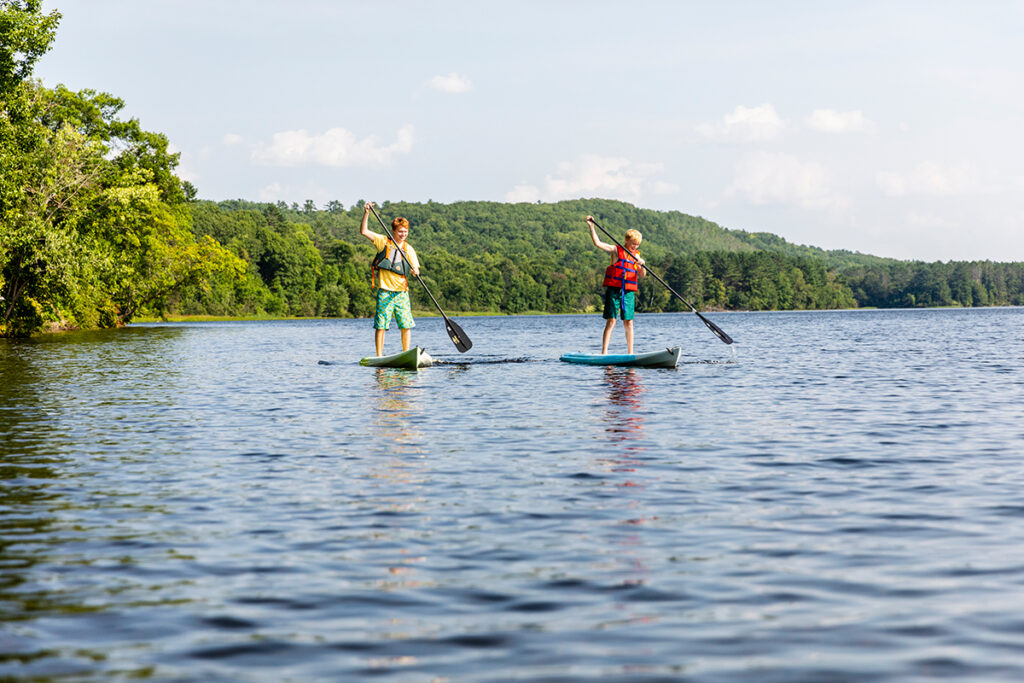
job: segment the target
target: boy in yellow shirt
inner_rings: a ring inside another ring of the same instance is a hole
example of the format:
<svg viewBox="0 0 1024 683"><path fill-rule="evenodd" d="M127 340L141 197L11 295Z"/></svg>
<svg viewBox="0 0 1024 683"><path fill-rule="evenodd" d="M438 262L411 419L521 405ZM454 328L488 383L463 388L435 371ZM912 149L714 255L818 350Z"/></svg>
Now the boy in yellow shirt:
<svg viewBox="0 0 1024 683"><path fill-rule="evenodd" d="M385 333L389 328L393 318L397 321L401 334L402 350L410 349L411 329L414 325L408 289L408 273L419 276L420 266L414 247L406 243L410 225L408 220L402 217L396 217L391 224L394 242L386 236L368 230L368 220L373 204L368 201L364 206L364 214L360 227L361 235L371 240L378 252L371 265L376 288L375 341L377 357L382 356ZM407 258L403 258L402 251Z"/></svg>

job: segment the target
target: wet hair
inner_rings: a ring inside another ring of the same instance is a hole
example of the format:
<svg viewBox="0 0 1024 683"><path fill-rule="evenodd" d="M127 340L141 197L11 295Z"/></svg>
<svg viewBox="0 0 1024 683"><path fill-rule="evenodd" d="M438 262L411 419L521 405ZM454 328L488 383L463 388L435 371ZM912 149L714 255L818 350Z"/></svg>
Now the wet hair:
<svg viewBox="0 0 1024 683"><path fill-rule="evenodd" d="M642 242L642 234L638 230L632 229L626 231L625 236L626 240L634 239L638 245Z"/></svg>
<svg viewBox="0 0 1024 683"><path fill-rule="evenodd" d="M403 217L396 217L392 222L391 226L393 230L403 227L409 229L410 225L409 221Z"/></svg>

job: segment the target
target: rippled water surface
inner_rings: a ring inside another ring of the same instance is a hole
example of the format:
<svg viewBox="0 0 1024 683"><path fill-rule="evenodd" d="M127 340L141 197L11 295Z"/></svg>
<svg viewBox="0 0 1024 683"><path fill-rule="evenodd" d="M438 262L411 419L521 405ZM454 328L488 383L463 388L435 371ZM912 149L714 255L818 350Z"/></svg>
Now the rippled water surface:
<svg viewBox="0 0 1024 683"><path fill-rule="evenodd" d="M832 680L1024 680L1024 309L712 314L738 344L725 347L692 314L638 315L638 349L683 345L683 360L676 370L607 369L559 363L560 353L597 348L601 326L598 316L459 318L475 345L465 356L455 352L438 319L420 319L413 338L443 363L419 372L363 368L356 361L373 349L367 320L159 325L0 343L0 678L300 681L368 677L387 680L617 679L807 681ZM624 347L617 328L612 351Z"/></svg>

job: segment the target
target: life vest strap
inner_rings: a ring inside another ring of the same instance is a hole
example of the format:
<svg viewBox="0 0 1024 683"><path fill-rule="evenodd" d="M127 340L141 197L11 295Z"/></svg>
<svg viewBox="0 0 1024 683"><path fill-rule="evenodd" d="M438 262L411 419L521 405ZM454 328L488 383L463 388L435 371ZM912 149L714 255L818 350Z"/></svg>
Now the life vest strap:
<svg viewBox="0 0 1024 683"><path fill-rule="evenodd" d="M377 281L377 274L379 270L388 270L406 278L411 269L411 265L408 260L404 257L402 252L392 240L388 238L383 249L377 253L371 262L371 284L375 285ZM394 247L389 257L388 253L388 246Z"/></svg>
<svg viewBox="0 0 1024 683"><path fill-rule="evenodd" d="M621 288L624 294L624 291L638 291L638 264L631 258L627 258L627 254L623 248L616 246L618 259L607 267L605 273L604 286Z"/></svg>

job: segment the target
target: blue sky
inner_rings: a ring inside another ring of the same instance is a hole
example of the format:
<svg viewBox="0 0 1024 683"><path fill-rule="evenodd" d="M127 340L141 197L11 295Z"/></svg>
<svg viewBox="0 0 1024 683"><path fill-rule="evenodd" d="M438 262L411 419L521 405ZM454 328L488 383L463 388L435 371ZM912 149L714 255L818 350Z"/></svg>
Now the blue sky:
<svg viewBox="0 0 1024 683"><path fill-rule="evenodd" d="M50 0L43 7L64 14L53 49L38 63L35 75L47 84L106 91L126 100L125 113L167 136L181 156L180 175L196 184L201 198L354 204L359 199L451 202L461 200L528 201L599 197L625 200L641 207L700 215L728 228L772 232L796 243L920 260L1024 259L1024 2L740 2L600 1L434 2L290 0Z"/></svg>

